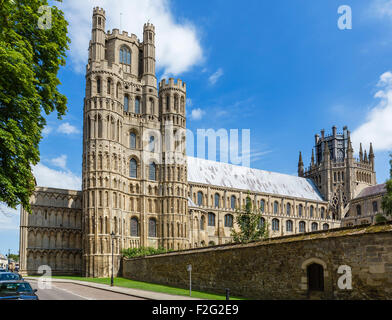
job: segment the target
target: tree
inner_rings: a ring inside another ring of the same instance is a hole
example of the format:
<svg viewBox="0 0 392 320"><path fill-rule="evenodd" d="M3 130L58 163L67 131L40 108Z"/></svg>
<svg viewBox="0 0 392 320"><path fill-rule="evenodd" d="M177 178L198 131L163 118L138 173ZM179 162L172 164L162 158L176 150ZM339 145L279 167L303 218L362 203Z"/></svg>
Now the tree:
<svg viewBox="0 0 392 320"><path fill-rule="evenodd" d="M8 258L14 260L15 262L19 262L19 255L17 254L9 254Z"/></svg>
<svg viewBox="0 0 392 320"><path fill-rule="evenodd" d="M246 199L246 205L241 209L236 209L236 214L235 221L239 228L239 231L236 231L233 227L232 231L232 235L234 242L241 243L247 243L252 241L256 241L268 238L268 228L267 223L261 223L262 219L262 215L261 210L255 208L254 209L249 193Z"/></svg>
<svg viewBox="0 0 392 320"><path fill-rule="evenodd" d="M381 206L385 215L390 216L392 216L392 154L389 156L391 157L390 164L391 167L390 172L390 178L386 183L386 193L383 198Z"/></svg>
<svg viewBox="0 0 392 320"><path fill-rule="evenodd" d="M42 130L46 124L45 116L56 110L59 120L66 112L66 97L59 92L58 87L61 84L57 76L60 67L65 65L66 50L70 41L67 35L67 24L62 11L55 6L47 7L47 0L0 0L0 201L13 208L20 204L31 213L29 198L34 190L35 182L31 167L40 161L39 143L42 138Z"/></svg>

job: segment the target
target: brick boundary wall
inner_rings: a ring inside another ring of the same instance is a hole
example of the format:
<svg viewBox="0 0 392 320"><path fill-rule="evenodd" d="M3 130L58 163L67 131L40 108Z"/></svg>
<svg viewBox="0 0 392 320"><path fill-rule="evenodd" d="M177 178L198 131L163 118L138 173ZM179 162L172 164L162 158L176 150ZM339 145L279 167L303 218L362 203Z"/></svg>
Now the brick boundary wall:
<svg viewBox="0 0 392 320"><path fill-rule="evenodd" d="M380 225L335 229L288 237L277 238L261 242L257 242L244 245L228 245L204 248L133 259L122 259L123 277L135 280L189 289L189 276L186 265L192 264L192 289L221 294L229 287L231 295L254 299L392 299L392 223ZM308 291L308 266L315 263L322 266L323 272L324 291ZM352 290L343 290L338 288L338 280L344 274L338 274L338 267L344 265L350 266L352 274Z"/></svg>

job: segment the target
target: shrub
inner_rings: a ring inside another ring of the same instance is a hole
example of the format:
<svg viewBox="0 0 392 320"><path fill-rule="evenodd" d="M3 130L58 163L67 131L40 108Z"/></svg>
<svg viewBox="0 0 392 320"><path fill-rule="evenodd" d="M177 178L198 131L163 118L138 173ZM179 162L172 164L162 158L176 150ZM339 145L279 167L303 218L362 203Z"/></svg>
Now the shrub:
<svg viewBox="0 0 392 320"><path fill-rule="evenodd" d="M147 256L161 254L162 254L174 251L172 250L167 250L161 247L157 249L156 249L152 247L138 247L140 248L135 248L123 249L122 252L123 257L128 258L133 258Z"/></svg>
<svg viewBox="0 0 392 320"><path fill-rule="evenodd" d="M383 215L381 214L377 214L375 217L375 221L377 224L382 223L383 223L387 222L387 218Z"/></svg>

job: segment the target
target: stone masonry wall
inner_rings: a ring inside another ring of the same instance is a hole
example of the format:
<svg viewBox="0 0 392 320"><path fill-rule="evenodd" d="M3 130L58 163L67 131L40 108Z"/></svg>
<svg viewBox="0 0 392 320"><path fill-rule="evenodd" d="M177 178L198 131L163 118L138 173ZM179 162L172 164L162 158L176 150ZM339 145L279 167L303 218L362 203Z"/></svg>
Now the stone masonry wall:
<svg viewBox="0 0 392 320"><path fill-rule="evenodd" d="M392 299L392 224L338 229L291 237L286 237L244 245L229 245L192 250L149 257L123 260L123 276L130 279L185 288L189 287L189 276L186 266L192 263L192 289L216 293L224 293L226 288L230 289L232 295L258 299ZM307 267L314 263L321 265L324 271L324 292L309 292L308 287ZM343 275L338 273L338 268L343 265L351 266L352 273L352 290L342 290L338 288L338 279Z"/></svg>

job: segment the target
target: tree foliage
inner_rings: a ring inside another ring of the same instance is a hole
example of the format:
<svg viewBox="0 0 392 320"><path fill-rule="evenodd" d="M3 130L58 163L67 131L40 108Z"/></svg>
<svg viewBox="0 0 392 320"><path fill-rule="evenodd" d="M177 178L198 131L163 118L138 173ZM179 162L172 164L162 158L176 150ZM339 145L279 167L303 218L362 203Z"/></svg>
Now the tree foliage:
<svg viewBox="0 0 392 320"><path fill-rule="evenodd" d="M40 160L39 143L42 138L42 131L46 123L45 116L56 110L59 120L66 112L66 97L59 92L58 87L61 83L57 77L60 66L65 65L66 50L68 50L67 23L61 10L54 6L50 7L51 11L51 28L39 28L39 21L43 22L43 14L41 6L48 5L48 0L0 0L0 200L13 208L21 203L30 213L29 199L35 187L35 181L30 167L37 164Z"/></svg>
<svg viewBox="0 0 392 320"><path fill-rule="evenodd" d="M268 238L268 228L267 223L261 223L262 215L261 210L257 208L253 208L253 205L250 197L248 193L246 200L246 205L241 209L236 209L235 220L238 226L239 230L237 231L233 228L231 234L235 243L247 243L253 241L264 240L262 239Z"/></svg>
<svg viewBox="0 0 392 320"><path fill-rule="evenodd" d="M386 183L386 189L387 191L382 200L382 207L384 214L388 216L392 216L392 154L389 156L391 157L390 164L391 167L390 172L390 178Z"/></svg>
<svg viewBox="0 0 392 320"><path fill-rule="evenodd" d="M153 255L168 253L174 251L170 249L168 250L167 250L161 247L157 249L150 247L142 247L138 248L135 248L123 249L122 252L123 257L128 258L133 258L146 256Z"/></svg>

